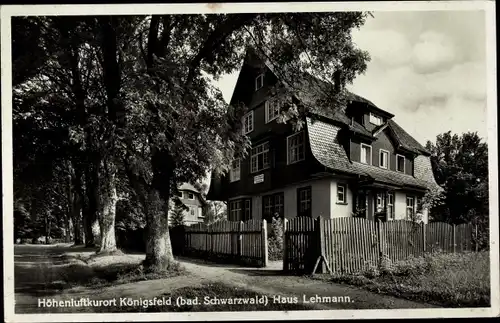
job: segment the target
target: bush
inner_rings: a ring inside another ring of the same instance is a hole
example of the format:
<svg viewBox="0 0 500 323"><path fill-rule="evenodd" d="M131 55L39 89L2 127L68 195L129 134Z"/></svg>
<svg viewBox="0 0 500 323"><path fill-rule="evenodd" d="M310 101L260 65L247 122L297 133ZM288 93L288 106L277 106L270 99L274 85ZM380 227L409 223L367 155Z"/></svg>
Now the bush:
<svg viewBox="0 0 500 323"><path fill-rule="evenodd" d="M284 241L283 232L283 220L279 217L274 217L271 224L271 228L268 234L268 252L269 260L282 260L283 258Z"/></svg>

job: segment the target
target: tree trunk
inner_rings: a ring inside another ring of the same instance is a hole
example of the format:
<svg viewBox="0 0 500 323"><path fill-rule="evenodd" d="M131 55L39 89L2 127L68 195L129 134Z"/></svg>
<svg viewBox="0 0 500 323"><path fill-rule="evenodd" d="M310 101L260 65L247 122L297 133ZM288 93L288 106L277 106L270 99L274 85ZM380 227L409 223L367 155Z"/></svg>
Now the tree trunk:
<svg viewBox="0 0 500 323"><path fill-rule="evenodd" d="M117 196L116 181L116 169L114 165L111 161L103 162L103 177L101 189L101 195L102 207L99 218L100 232L100 244L99 253L111 253L117 250L115 232L115 228L116 206L118 198Z"/></svg>
<svg viewBox="0 0 500 323"><path fill-rule="evenodd" d="M148 200L146 214L146 232L147 236L146 249L146 258L144 264L148 271L160 272L169 270L170 266L174 263L174 260L169 233L168 220L168 204L162 198L158 190L152 188L148 194Z"/></svg>
<svg viewBox="0 0 500 323"><path fill-rule="evenodd" d="M93 165L88 165L87 167L85 179L85 184L86 204L84 210L85 210L83 219L85 238L85 247L94 247L99 240L99 226L98 221L99 205L98 182L98 174ZM97 232L95 231L97 226Z"/></svg>

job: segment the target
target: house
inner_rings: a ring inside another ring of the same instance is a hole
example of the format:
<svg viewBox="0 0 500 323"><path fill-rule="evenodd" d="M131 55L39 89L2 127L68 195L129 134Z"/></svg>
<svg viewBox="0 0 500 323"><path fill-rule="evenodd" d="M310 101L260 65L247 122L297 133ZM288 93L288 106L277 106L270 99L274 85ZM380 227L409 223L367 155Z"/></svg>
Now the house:
<svg viewBox="0 0 500 323"><path fill-rule="evenodd" d="M287 218L302 216L333 218L355 216L381 220L412 219L417 214L427 223L428 211L422 207L422 198L427 190L437 187L431 167L428 151L393 120L394 115L378 107L368 100L352 93L348 93L348 103L345 109L332 109L332 112L310 111L304 116L304 128L296 133L289 123L277 122L280 111L280 97L276 93L276 85L289 86L272 65L251 49L247 54L239 75L230 104L243 103L249 108L243 119L243 131L252 140L252 150L244 160L235 159L229 174L217 177L213 175L207 199L227 201L229 221L264 219L269 221L275 213ZM304 72L304 76L293 89L293 100L301 104L320 94L318 89L328 83Z"/></svg>
<svg viewBox="0 0 500 323"><path fill-rule="evenodd" d="M204 222L204 217L203 210L207 203L204 198L200 191L196 187L188 183L184 183L179 186L176 196L180 202L181 202L189 209L184 211L184 225L190 225ZM168 218L171 219L171 216Z"/></svg>

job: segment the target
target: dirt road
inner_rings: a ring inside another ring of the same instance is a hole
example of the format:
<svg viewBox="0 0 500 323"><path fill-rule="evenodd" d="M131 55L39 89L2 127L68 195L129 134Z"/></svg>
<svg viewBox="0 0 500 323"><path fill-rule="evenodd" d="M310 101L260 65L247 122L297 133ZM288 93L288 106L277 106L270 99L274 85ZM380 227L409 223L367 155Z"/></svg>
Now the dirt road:
<svg viewBox="0 0 500 323"><path fill-rule="evenodd" d="M414 302L385 295L378 294L346 285L327 283L303 277L284 275L281 269L281 264L274 262L268 267L260 269L210 263L191 259L183 258L178 259L188 272L185 276L123 284L95 289L87 287L65 288L63 278L77 261L73 256L77 255L84 256L93 253L87 249L71 247L67 245L46 246L30 245L15 246L15 290L16 312L20 313L39 312L38 303L40 298L47 298L62 300L70 298L89 297L97 299L105 299L113 297L152 298L179 288L190 287L195 287L205 283L219 282L231 286L245 288L261 294L297 297L301 300L324 296L349 298L350 302L319 303L311 304L316 309L391 309L414 308L431 308L436 306ZM127 255L126 261L139 263L144 259L144 255ZM90 311L84 308L78 309L73 308L72 311ZM58 311L68 312L68 309L59 308ZM80 262L79 270L83 268Z"/></svg>

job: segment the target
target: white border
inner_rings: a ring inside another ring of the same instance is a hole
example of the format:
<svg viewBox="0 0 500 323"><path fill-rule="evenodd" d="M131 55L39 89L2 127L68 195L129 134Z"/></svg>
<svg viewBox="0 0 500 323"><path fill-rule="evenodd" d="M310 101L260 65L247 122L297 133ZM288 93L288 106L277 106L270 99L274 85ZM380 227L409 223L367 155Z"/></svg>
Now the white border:
<svg viewBox="0 0 500 323"><path fill-rule="evenodd" d="M414 1L392 2L280 3L159 4L121 5L16 5L0 7L1 15L1 50L2 130L3 210L4 252L4 302L6 322L45 322L90 321L95 322L112 321L205 320L234 320L238 312L159 313L65 314L14 314L14 303L13 224L12 217L13 211L12 198L13 194L12 177L12 135L11 59L10 16L51 15L98 15L117 14L126 15L155 14L232 13L255 12L279 12L376 11L485 10L486 14L487 44L487 87L489 166L489 175L490 201L490 226L491 296L492 307L486 308L384 310L293 311L285 312L245 312L236 317L242 320L256 320L273 318L277 320L304 319L315 319L394 318L475 317L489 317L499 315L499 294L500 290L498 270L499 266L498 241L498 185L496 87L496 54L495 3L491 1L440 1L428 2Z"/></svg>

